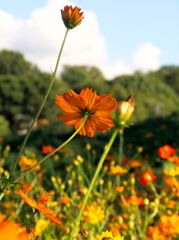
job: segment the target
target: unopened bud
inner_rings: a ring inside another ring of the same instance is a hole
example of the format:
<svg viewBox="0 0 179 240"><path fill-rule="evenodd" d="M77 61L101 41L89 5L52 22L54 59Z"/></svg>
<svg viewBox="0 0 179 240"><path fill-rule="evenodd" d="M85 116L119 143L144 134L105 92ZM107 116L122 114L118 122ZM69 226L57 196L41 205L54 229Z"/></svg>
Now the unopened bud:
<svg viewBox="0 0 179 240"><path fill-rule="evenodd" d="M144 203L146 206L149 205L149 199L145 198L147 199L144 199Z"/></svg>
<svg viewBox="0 0 179 240"><path fill-rule="evenodd" d="M77 160L81 163L85 160L79 155L77 156Z"/></svg>
<svg viewBox="0 0 179 240"><path fill-rule="evenodd" d="M117 112L115 116L115 122L117 127L125 127L125 126L129 120L134 111L134 101L133 97L129 96L126 100L121 102L120 104L119 102L119 106Z"/></svg>
<svg viewBox="0 0 179 240"><path fill-rule="evenodd" d="M83 16L83 12L79 12L82 10L80 8L76 7L69 6L65 6L63 10L61 10L62 19L67 29L72 29L79 25L82 21L84 17Z"/></svg>
<svg viewBox="0 0 179 240"><path fill-rule="evenodd" d="M129 221L129 225L130 229L133 229L134 227L134 221Z"/></svg>
<svg viewBox="0 0 179 240"><path fill-rule="evenodd" d="M88 142L86 145L86 150L89 151L91 150L91 146Z"/></svg>
<svg viewBox="0 0 179 240"><path fill-rule="evenodd" d="M135 177L133 175L131 178L131 184L134 185L135 183Z"/></svg>

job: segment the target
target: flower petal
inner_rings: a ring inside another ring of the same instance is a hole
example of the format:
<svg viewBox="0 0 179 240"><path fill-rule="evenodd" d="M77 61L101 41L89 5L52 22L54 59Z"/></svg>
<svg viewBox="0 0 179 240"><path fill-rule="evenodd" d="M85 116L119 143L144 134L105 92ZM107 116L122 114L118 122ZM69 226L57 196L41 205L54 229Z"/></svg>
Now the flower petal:
<svg viewBox="0 0 179 240"><path fill-rule="evenodd" d="M17 191L21 198L31 207L37 209L37 205L36 201L32 199L25 195L25 194L19 187L18 191Z"/></svg>
<svg viewBox="0 0 179 240"><path fill-rule="evenodd" d="M38 210L43 213L46 217L50 218L53 222L60 224L62 224L62 222L57 216L56 212L51 209L48 208L44 206L40 206L39 205Z"/></svg>
<svg viewBox="0 0 179 240"><path fill-rule="evenodd" d="M93 107L96 100L96 92L93 92L92 89L87 88L82 90L81 89L80 96L84 99L85 105L85 107L88 109L92 109L92 107Z"/></svg>
<svg viewBox="0 0 179 240"><path fill-rule="evenodd" d="M59 117L60 121L61 120L68 126L74 125L79 118L81 118L80 114L76 113L63 113L65 114L61 114Z"/></svg>

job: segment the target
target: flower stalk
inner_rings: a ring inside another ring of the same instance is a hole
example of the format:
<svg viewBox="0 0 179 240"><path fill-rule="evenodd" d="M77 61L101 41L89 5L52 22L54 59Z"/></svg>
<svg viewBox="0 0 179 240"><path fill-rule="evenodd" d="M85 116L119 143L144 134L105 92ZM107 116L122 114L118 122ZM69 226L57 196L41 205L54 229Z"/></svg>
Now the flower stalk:
<svg viewBox="0 0 179 240"><path fill-rule="evenodd" d="M121 165L122 164L123 154L124 138L124 130L121 128L119 131L119 165Z"/></svg>
<svg viewBox="0 0 179 240"><path fill-rule="evenodd" d="M78 129L64 142L52 152L47 155L38 162L33 166L30 168L20 172L21 173L17 174L15 179L16 181L22 178L34 170L38 165L42 164L42 163L53 155L65 146L77 135L84 125L89 116L90 115L86 114L82 122L82 123Z"/></svg>
<svg viewBox="0 0 179 240"><path fill-rule="evenodd" d="M102 155L101 156L101 157L96 170L94 174L87 192L83 200L81 208L78 216L76 222L76 224L73 230L72 231L71 235L70 240L76 240L77 235L79 230L79 226L81 221L84 209L88 201L89 197L90 194L94 187L95 183L103 165L105 159L113 144L116 137L118 133L118 129L115 129Z"/></svg>
<svg viewBox="0 0 179 240"><path fill-rule="evenodd" d="M11 176L14 176L15 171L18 163L19 159L23 153L28 140L32 130L41 113L44 106L50 93L51 89L56 78L56 75L60 61L62 53L64 46L69 30L70 29L66 29L66 30L62 44L59 52L55 68L53 72L51 81L47 91L43 100L32 122L29 128L26 136L25 137L18 154L14 162L14 164L11 170Z"/></svg>

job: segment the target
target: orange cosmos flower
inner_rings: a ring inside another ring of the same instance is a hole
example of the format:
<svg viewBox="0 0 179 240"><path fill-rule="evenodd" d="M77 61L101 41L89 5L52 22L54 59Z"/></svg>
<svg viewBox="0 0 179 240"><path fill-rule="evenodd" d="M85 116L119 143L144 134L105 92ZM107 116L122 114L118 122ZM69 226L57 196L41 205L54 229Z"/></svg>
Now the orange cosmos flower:
<svg viewBox="0 0 179 240"><path fill-rule="evenodd" d="M114 166L111 166L109 171L108 174L112 176L119 176L123 175L127 173L127 170L124 168L118 165Z"/></svg>
<svg viewBox="0 0 179 240"><path fill-rule="evenodd" d="M56 223L61 224L62 224L62 221L58 218L56 213L52 210L46 207L45 205L48 201L50 197L50 194L48 193L43 193L40 197L38 202L37 202L34 200L25 195L26 194L22 191L23 190L19 188L18 191L18 193L25 202L31 207L41 212L47 217L49 218Z"/></svg>
<svg viewBox="0 0 179 240"><path fill-rule="evenodd" d="M171 240L173 239L168 236L165 236L163 232L157 227L159 226L151 226L148 228L147 235L147 240Z"/></svg>
<svg viewBox="0 0 179 240"><path fill-rule="evenodd" d="M144 205L144 199L142 197L138 197L134 195L127 197L123 200L129 205L138 205L139 206Z"/></svg>
<svg viewBox="0 0 179 240"><path fill-rule="evenodd" d="M158 150L158 154L160 158L167 159L173 155L175 154L175 149L171 146L166 144L166 145L161 146Z"/></svg>
<svg viewBox="0 0 179 240"><path fill-rule="evenodd" d="M43 146L42 147L41 152L44 154L48 154L54 151L55 149L56 148L50 145L45 145Z"/></svg>
<svg viewBox="0 0 179 240"><path fill-rule="evenodd" d="M140 165L142 165L140 161L136 160L128 159L124 159L123 162L126 166L128 164L130 168L137 168L142 166Z"/></svg>
<svg viewBox="0 0 179 240"><path fill-rule="evenodd" d="M111 94L106 94L98 96L93 90L88 88L84 89L78 94L72 90L67 91L63 96L56 96L55 104L66 113L62 114L59 117L67 126L74 125L77 130L82 123L85 115L87 114L88 118L79 133L81 135L86 135L90 137L94 137L94 131L96 130L100 132L103 132L110 128L114 126L112 118L112 113L117 106L117 101L113 98Z"/></svg>
<svg viewBox="0 0 179 240"><path fill-rule="evenodd" d="M68 205L70 204L70 200L68 196L64 196L60 198L60 200L61 204L69 206Z"/></svg>
<svg viewBox="0 0 179 240"><path fill-rule="evenodd" d="M118 193L119 193L123 192L124 188L124 186L120 185L118 186L113 190Z"/></svg>
<svg viewBox="0 0 179 240"><path fill-rule="evenodd" d="M63 10L61 10L62 19L66 28L71 29L72 29L81 23L84 17L83 16L83 12L79 12L82 10L80 8L76 7L69 6L65 6Z"/></svg>
<svg viewBox="0 0 179 240"><path fill-rule="evenodd" d="M32 159L27 157L23 155L23 157L22 155L18 163L18 164L21 169L21 170L25 170L30 168L34 166L37 162L37 159ZM35 171L39 171L41 169L40 165L38 165L35 167Z"/></svg>
<svg viewBox="0 0 179 240"><path fill-rule="evenodd" d="M145 171L141 177L139 179L139 183L140 181L141 185L146 185L146 186L150 184L148 183L155 181L156 177L150 170L145 170Z"/></svg>
<svg viewBox="0 0 179 240"><path fill-rule="evenodd" d="M15 223L15 222L8 220L10 221L5 221L0 223L0 239L5 240L30 240L30 238L27 232L20 228L20 225Z"/></svg>
<svg viewBox="0 0 179 240"><path fill-rule="evenodd" d="M164 234L175 237L175 236L179 235L179 227L178 229L179 223L179 215L177 214L173 214L171 215L163 215L160 217L159 228Z"/></svg>
<svg viewBox="0 0 179 240"><path fill-rule="evenodd" d="M179 187L179 183L175 178L171 177L165 177L164 182L165 180L166 185L170 188L174 187L172 186L177 186L178 185Z"/></svg>
<svg viewBox="0 0 179 240"><path fill-rule="evenodd" d="M176 164L179 165L179 157L177 156L172 156L168 158L168 161Z"/></svg>
<svg viewBox="0 0 179 240"><path fill-rule="evenodd" d="M141 163L140 162L136 160L131 160L133 161L129 161L129 165L132 169L133 168L141 167Z"/></svg>

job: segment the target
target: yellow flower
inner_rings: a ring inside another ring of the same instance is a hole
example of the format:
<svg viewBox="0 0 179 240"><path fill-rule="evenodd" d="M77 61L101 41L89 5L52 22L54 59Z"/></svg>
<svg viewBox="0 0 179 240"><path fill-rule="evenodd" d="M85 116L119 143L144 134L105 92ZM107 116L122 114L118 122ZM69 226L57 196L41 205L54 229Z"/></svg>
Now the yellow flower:
<svg viewBox="0 0 179 240"><path fill-rule="evenodd" d="M27 156L22 156L19 161L19 163L18 163L21 169L21 170L25 170L34 166L37 162L37 161L36 159L32 159L25 157ZM36 166L35 170L38 171L40 170L40 165Z"/></svg>
<svg viewBox="0 0 179 240"><path fill-rule="evenodd" d="M42 233L49 223L49 220L41 219L39 219L36 224L33 232L35 235L36 236L41 236Z"/></svg>
<svg viewBox="0 0 179 240"><path fill-rule="evenodd" d="M111 166L108 174L112 176L114 176L123 175L127 173L127 170L118 165L114 166Z"/></svg>
<svg viewBox="0 0 179 240"><path fill-rule="evenodd" d="M165 169L164 172L165 175L174 176L172 177L179 175L179 166L177 166L174 168Z"/></svg>
<svg viewBox="0 0 179 240"><path fill-rule="evenodd" d="M104 211L101 207L102 206L100 206L96 204L92 204L88 205L85 209L83 214L84 216L84 220L89 223L93 224L97 224L103 220L105 216Z"/></svg>
<svg viewBox="0 0 179 240"><path fill-rule="evenodd" d="M1 166L0 168L0 175L4 175L8 180L9 177L9 172L3 168Z"/></svg>
<svg viewBox="0 0 179 240"><path fill-rule="evenodd" d="M49 201L48 204L49 207L54 207L58 206L59 203L56 201Z"/></svg>
<svg viewBox="0 0 179 240"><path fill-rule="evenodd" d="M120 236L113 236L112 232L108 231L104 231L106 232L102 232L102 234L98 235L97 236L92 238L91 240L105 240L103 239L110 240L124 240L124 238Z"/></svg>

